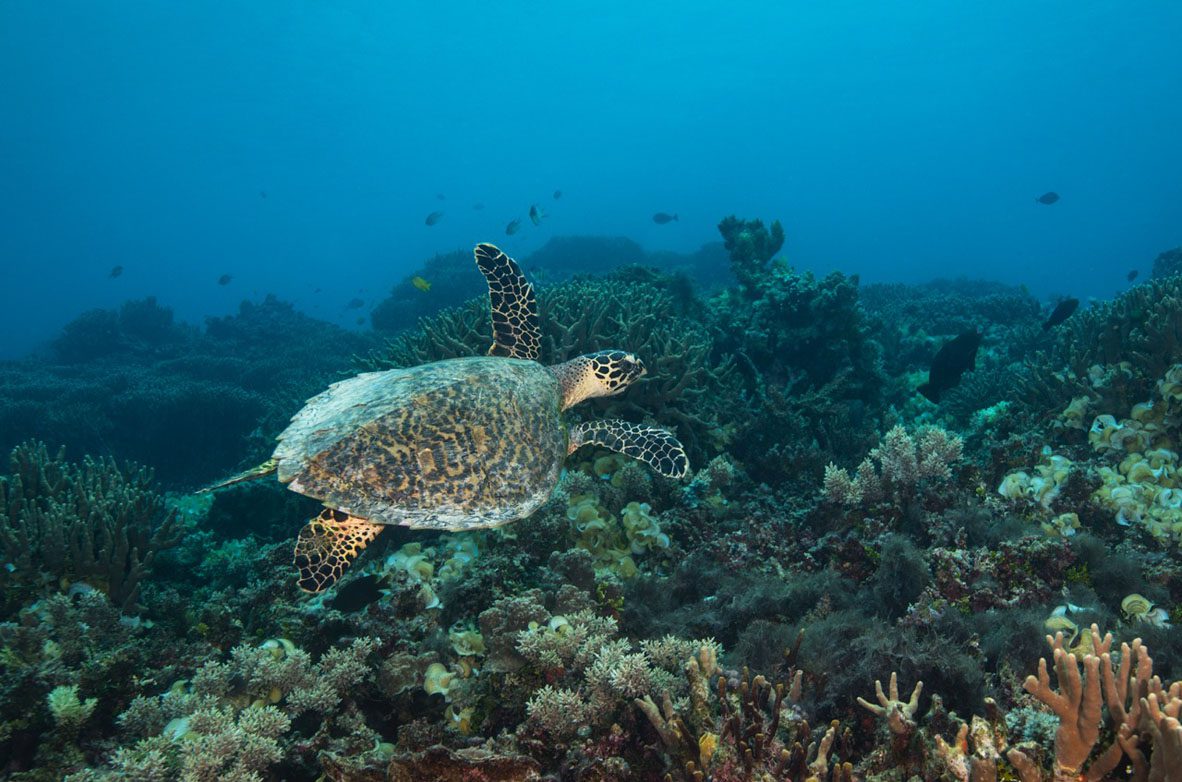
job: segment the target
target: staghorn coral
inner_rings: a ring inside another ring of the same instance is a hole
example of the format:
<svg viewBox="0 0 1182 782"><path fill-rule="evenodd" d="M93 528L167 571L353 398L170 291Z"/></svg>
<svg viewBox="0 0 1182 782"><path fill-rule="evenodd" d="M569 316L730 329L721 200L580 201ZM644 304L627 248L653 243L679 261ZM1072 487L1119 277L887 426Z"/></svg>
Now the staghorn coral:
<svg viewBox="0 0 1182 782"><path fill-rule="evenodd" d="M14 449L10 457L12 474L0 478L0 551L6 564L0 579L8 596L22 594L43 581L85 581L105 592L114 604L125 611L135 610L142 580L149 573L157 553L177 544L176 513L166 508L163 498L150 489L151 471L133 467L121 468L111 459L96 460L87 458L80 464L65 462L64 451L52 457L42 443L27 443Z"/></svg>

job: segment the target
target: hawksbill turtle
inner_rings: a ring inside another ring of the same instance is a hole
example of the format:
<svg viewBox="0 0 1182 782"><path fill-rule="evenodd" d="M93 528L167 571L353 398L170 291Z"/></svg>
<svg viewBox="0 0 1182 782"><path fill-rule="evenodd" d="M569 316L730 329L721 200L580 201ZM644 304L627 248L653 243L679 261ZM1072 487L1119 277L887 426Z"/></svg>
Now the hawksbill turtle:
<svg viewBox="0 0 1182 782"><path fill-rule="evenodd" d="M515 261L491 244L477 244L473 254L489 288L493 341L487 355L444 360L412 367L364 373L334 384L305 404L282 434L270 461L215 488L274 473L291 490L321 501L326 508L299 531L293 557L301 590L315 593L328 589L386 525L454 531L494 527L527 517L546 502L559 482L565 458L584 445L595 445L636 458L668 478L682 478L690 468L683 445L667 430L618 420L594 420L567 427L562 412L586 399L618 394L647 372L636 354L616 349L586 354L551 367L538 363L541 336L535 291Z"/></svg>

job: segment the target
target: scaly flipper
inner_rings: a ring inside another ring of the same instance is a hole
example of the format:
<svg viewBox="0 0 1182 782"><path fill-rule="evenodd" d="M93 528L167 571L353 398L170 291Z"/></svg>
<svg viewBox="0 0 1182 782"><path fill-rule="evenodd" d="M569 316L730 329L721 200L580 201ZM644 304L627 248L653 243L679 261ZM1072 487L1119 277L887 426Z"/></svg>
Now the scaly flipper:
<svg viewBox="0 0 1182 782"><path fill-rule="evenodd" d="M277 463L275 459L271 459L261 464L236 475L226 480L208 487L198 490L198 493L209 493L219 489L240 483L264 477L273 473L277 470Z"/></svg>
<svg viewBox="0 0 1182 782"><path fill-rule="evenodd" d="M597 445L639 460L646 463L660 474L670 478L683 478L689 470L689 462L683 446L671 433L663 429L617 420L596 420L580 424L571 429L568 454L587 444Z"/></svg>
<svg viewBox="0 0 1182 782"><path fill-rule="evenodd" d="M383 525L375 524L340 511L327 508L317 518L310 521L299 532L294 553L294 564L299 573L298 586L304 591L312 593L321 592L336 583L348 566L357 556L383 529Z"/></svg>
<svg viewBox="0 0 1182 782"><path fill-rule="evenodd" d="M534 360L539 356L541 332L536 298L532 284L528 281L515 261L492 244L483 243L476 246L474 253L476 263L488 283L494 344L489 348L488 355Z"/></svg>

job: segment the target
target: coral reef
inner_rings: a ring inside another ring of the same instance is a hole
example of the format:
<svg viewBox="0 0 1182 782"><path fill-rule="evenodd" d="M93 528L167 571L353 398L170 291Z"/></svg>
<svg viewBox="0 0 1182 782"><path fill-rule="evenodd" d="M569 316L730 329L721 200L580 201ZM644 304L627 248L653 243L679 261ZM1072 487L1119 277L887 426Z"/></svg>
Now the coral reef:
<svg viewBox="0 0 1182 782"><path fill-rule="evenodd" d="M149 299L77 319L47 357L13 363L0 391L4 437L36 432L86 458L74 464L46 446L14 439L10 474L0 476L0 778L23 782L137 780L503 781L833 782L1047 780L1178 782L1182 760L1182 564L1178 557L1182 382L1177 277L1158 277L1043 333L1037 303L1021 288L965 281L860 288L855 278L800 273L779 258L785 237L780 225L727 218L721 244L692 257L645 254L615 240L557 240L537 255L546 362L615 344L640 352L651 373L631 394L589 405L587 414L667 422L692 446L694 473L678 484L618 455L587 447L570 460L554 496L532 516L497 529L447 534L389 527L331 591L306 596L291 579L292 537L319 506L274 482L238 485L213 495L182 492L265 456L269 438L307 396L348 369L371 344L268 300L194 329ZM383 353L360 360L376 369L486 351L487 306L467 253L436 257L421 269L431 293L400 282L382 315L390 338ZM969 327L985 332L979 367L937 408L914 394L918 377L944 339ZM670 266L697 275L725 251L735 278L706 294ZM601 277L604 250L617 246L620 262L661 260L662 271L624 265ZM158 467L173 494L161 495L131 456Z"/></svg>
<svg viewBox="0 0 1182 782"><path fill-rule="evenodd" d="M0 575L5 597L0 617L5 616L30 595L57 584L74 585L70 589L98 589L123 611L135 610L142 580L149 572L158 553L177 544L177 516L150 487L151 472L137 468L122 469L112 460L85 459L81 464L66 463L63 451L51 457L43 444L29 443L14 448L10 457L12 474L0 477L0 553L5 563Z"/></svg>

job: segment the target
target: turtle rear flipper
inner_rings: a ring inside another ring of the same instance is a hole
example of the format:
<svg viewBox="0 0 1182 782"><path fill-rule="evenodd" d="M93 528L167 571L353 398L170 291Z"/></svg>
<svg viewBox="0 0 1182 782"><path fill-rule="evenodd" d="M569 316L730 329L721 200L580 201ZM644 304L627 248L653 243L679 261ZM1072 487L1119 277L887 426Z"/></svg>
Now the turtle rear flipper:
<svg viewBox="0 0 1182 782"><path fill-rule="evenodd" d="M534 360L539 356L541 332L536 296L532 285L526 278L517 263L494 245L483 243L474 248L475 261L488 283L494 344L488 350L488 355Z"/></svg>
<svg viewBox="0 0 1182 782"><path fill-rule="evenodd" d="M261 478L276 472L278 465L277 460L273 458L261 464L221 482L198 490L199 494L208 493L240 483Z"/></svg>
<svg viewBox="0 0 1182 782"><path fill-rule="evenodd" d="M344 571L364 548L381 532L383 525L376 524L327 507L318 517L308 522L300 531L296 543L293 562L299 573L297 584L304 591L312 593L321 592L335 584Z"/></svg>
<svg viewBox="0 0 1182 782"><path fill-rule="evenodd" d="M617 420L594 420L577 425L571 431L568 449L570 454L583 445L594 444L639 460L647 464L663 476L671 478L683 478L689 470L688 458L682 444L669 432L663 429Z"/></svg>

